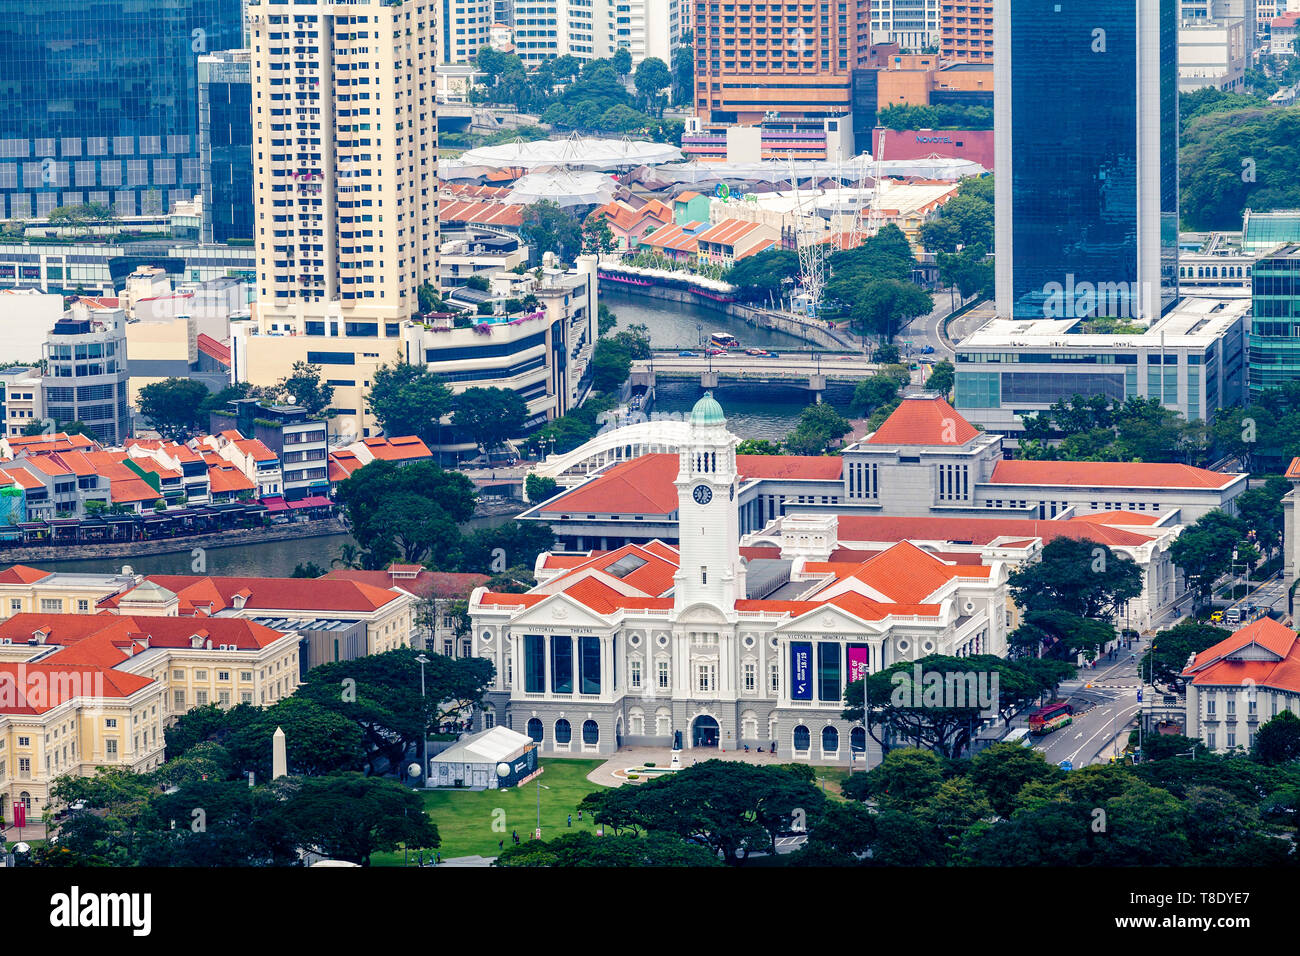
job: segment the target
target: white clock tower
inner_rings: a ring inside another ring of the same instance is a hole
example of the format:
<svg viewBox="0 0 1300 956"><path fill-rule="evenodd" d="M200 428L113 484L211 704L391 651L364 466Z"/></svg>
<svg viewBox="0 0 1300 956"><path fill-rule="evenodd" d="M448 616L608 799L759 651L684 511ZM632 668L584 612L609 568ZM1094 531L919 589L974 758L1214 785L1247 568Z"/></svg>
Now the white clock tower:
<svg viewBox="0 0 1300 956"><path fill-rule="evenodd" d="M696 404L690 416L690 440L681 448L679 472L675 482L678 494L680 568L675 578L675 609L679 611L696 603L708 603L729 614L736 600L745 598L745 571L739 555L739 521L736 497L739 481L736 466L736 437L727 430L723 409L708 392Z"/></svg>

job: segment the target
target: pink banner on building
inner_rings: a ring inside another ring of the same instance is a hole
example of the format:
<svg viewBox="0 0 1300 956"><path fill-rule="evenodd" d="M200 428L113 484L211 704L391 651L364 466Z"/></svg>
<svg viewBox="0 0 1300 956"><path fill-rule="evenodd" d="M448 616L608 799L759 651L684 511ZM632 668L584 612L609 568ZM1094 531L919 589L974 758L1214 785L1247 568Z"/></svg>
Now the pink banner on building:
<svg viewBox="0 0 1300 956"><path fill-rule="evenodd" d="M851 646L847 649L848 671L848 679L850 683L861 679L865 676L869 668L867 647L857 647Z"/></svg>

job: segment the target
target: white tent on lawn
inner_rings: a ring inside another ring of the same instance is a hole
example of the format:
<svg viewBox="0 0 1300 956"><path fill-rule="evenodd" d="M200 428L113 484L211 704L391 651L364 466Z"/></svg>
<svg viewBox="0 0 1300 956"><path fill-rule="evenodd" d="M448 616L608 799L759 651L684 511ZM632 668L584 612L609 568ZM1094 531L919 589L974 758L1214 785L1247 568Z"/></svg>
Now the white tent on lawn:
<svg viewBox="0 0 1300 956"><path fill-rule="evenodd" d="M501 725L472 735L464 736L453 746L430 758L428 783L432 787L460 787L479 790L515 786L529 779L539 771L537 744L529 737ZM504 764L510 769L504 777L499 774L498 767Z"/></svg>

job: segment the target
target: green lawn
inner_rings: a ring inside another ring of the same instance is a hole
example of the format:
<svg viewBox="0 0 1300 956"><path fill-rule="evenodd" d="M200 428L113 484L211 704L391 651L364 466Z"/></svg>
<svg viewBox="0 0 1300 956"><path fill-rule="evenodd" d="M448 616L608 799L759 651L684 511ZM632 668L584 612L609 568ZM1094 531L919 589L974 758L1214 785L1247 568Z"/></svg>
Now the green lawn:
<svg viewBox="0 0 1300 956"><path fill-rule="evenodd" d="M586 779L587 775L605 761L557 758L544 758L539 762L544 772L521 788L506 790L469 791L441 790L423 794L426 811L438 828L442 843L439 850L443 858L476 855L491 857L499 854L498 841L512 842L511 831L517 830L522 841L530 839L537 824L538 785L540 781L542 839L551 839L568 829L567 816L573 814L573 829L593 829L589 814L580 822L577 817L577 805L587 794L602 788ZM403 852L375 853L370 862L376 866L402 866Z"/></svg>

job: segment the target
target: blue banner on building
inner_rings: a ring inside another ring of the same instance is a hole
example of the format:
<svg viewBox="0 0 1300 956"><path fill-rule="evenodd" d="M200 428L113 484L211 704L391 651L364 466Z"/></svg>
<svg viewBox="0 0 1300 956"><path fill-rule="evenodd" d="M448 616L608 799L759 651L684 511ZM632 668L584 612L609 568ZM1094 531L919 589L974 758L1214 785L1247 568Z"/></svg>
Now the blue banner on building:
<svg viewBox="0 0 1300 956"><path fill-rule="evenodd" d="M812 645L808 642L792 642L790 646L791 656L791 675L790 696L791 700L811 700L813 691L811 679L812 657Z"/></svg>

